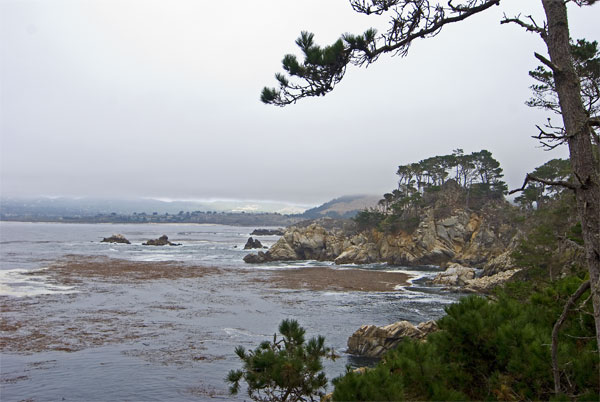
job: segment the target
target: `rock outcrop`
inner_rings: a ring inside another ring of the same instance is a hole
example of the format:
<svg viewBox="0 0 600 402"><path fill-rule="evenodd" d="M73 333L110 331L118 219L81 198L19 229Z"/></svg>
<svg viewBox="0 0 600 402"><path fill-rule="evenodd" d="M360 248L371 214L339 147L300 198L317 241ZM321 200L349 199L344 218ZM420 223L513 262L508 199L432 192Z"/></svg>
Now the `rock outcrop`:
<svg viewBox="0 0 600 402"><path fill-rule="evenodd" d="M244 247L245 250L250 249L262 249L263 247L262 243L257 239L253 239L253 237L249 237L249 238Z"/></svg>
<svg viewBox="0 0 600 402"><path fill-rule="evenodd" d="M113 234L113 235L107 238L102 238L104 239L100 242L116 243L131 244L129 240L125 238L122 234Z"/></svg>
<svg viewBox="0 0 600 402"><path fill-rule="evenodd" d="M256 254L249 254L247 255L243 258L244 262L254 264L263 263L273 261L265 252L261 251L260 251Z"/></svg>
<svg viewBox="0 0 600 402"><path fill-rule="evenodd" d="M454 264L451 264L445 271L438 274L431 282L431 284L438 285L442 285L446 287L453 288L462 292L486 293L508 281L515 273L519 272L519 269L511 269L490 275L477 277L475 269Z"/></svg>
<svg viewBox="0 0 600 402"><path fill-rule="evenodd" d="M437 330L437 324L433 321L429 321L421 323L416 326L407 321L401 321L382 327L378 327L374 325L363 325L354 333L350 337L347 342L348 348L348 353L362 356L378 358L388 351L396 347L406 338L421 339L425 338L428 334Z"/></svg>
<svg viewBox="0 0 600 402"><path fill-rule="evenodd" d="M157 239L151 240L146 241L148 242L142 243L142 245L163 246L167 245L172 246L177 246L182 245L177 243L173 243L168 240L168 236L164 235L163 235Z"/></svg>
<svg viewBox="0 0 600 402"><path fill-rule="evenodd" d="M285 231L282 229L256 229L249 235L253 236L280 236L284 235Z"/></svg>

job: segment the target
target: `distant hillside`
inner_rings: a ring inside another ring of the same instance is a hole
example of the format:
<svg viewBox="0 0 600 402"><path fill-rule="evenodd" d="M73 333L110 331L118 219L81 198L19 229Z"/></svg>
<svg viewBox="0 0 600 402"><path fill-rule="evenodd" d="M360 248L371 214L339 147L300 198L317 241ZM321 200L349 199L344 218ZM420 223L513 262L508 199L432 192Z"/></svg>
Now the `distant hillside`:
<svg viewBox="0 0 600 402"><path fill-rule="evenodd" d="M374 195L350 195L337 198L325 203L320 206L306 210L301 216L306 219L316 219L324 217L341 218L351 218L364 209L376 206L381 197Z"/></svg>

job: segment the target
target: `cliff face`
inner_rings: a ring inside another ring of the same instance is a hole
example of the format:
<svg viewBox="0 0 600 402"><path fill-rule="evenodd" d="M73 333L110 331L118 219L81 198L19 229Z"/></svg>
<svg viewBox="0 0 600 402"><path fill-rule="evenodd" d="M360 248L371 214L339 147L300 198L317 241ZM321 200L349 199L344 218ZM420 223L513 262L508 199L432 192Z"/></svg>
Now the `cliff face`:
<svg viewBox="0 0 600 402"><path fill-rule="evenodd" d="M355 233L339 229L326 229L317 223L304 227L292 227L265 253L245 257L246 262L261 262L311 259L325 261L333 261L337 264L364 264L380 262L386 262L393 265L441 265L451 262L455 262L471 266L484 266L490 263L494 272L503 271L512 267L512 262L508 251L511 244L519 234L515 227L502 218L504 210L509 207L503 203L497 203L477 212L458 208L441 218L436 218L435 208L426 209L417 229L411 234L386 234L373 230Z"/></svg>

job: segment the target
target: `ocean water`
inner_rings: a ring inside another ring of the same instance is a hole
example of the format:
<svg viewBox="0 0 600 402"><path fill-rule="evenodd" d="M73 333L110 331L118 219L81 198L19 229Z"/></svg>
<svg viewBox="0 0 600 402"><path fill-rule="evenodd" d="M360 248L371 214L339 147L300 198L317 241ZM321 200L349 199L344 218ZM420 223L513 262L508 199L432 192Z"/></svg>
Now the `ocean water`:
<svg viewBox="0 0 600 402"><path fill-rule="evenodd" d="M251 349L262 341L271 339L280 321L285 318L296 318L307 331L307 336L322 335L341 357L334 362L326 361L326 372L329 379L342 374L346 365L357 366L372 363L345 353L347 338L363 324L385 325L402 319L415 323L441 317L446 306L461 296L426 286L425 281L440 270L435 267L392 267L382 264L363 266L336 266L331 263L311 261L249 265L241 260L248 252L243 247L253 228L213 225L176 224L172 225L75 224L0 222L0 297L3 321L8 329L2 339L0 401L34 400L113 401L244 399L244 393L235 398L229 396L224 379L228 371L242 366L233 351L238 344ZM387 292L316 291L272 286L270 273L277 270L324 266L339 269L358 268L368 270L400 271L411 275L411 285ZM185 278L127 281L86 278L59 284L43 270L63 261L84 261L105 258L139 262L174 262L195 267L215 267L218 272ZM164 235L181 246L149 247L140 243ZM131 241L132 245L100 243L101 238L121 233ZM259 236L266 247L277 241L278 236Z"/></svg>

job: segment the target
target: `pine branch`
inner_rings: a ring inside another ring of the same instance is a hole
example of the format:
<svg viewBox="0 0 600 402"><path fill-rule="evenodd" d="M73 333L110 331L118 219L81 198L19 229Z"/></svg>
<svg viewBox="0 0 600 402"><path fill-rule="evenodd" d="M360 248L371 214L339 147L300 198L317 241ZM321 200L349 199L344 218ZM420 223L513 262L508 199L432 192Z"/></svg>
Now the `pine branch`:
<svg viewBox="0 0 600 402"><path fill-rule="evenodd" d="M293 83L281 74L275 75L280 88L264 88L261 97L262 102L279 106L286 106L306 97L322 96L332 91L345 75L347 65L351 63L358 66L368 65L376 61L381 54L388 53L395 55L406 56L411 43L416 39L436 36L445 25L464 20L499 4L501 0L469 0L463 5L453 5L451 0L446 7L440 2L435 3L425 0L351 0L351 5L355 11L366 14L392 13L389 30L377 38L375 29L369 29L361 35L344 34L333 46L322 48L312 43L313 35L304 31L297 42L306 57L302 64L292 55L284 56L283 67L289 77L297 79L299 83Z"/></svg>

